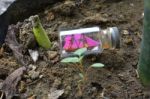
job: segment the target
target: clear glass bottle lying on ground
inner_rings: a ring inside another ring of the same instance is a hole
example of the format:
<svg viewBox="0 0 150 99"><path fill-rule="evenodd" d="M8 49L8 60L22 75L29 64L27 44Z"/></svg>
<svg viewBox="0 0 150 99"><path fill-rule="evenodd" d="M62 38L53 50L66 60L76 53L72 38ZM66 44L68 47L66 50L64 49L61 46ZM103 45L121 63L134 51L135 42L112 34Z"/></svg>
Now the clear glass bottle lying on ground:
<svg viewBox="0 0 150 99"><path fill-rule="evenodd" d="M98 27L92 27L88 28L84 28L71 30L65 30L60 31L59 35L60 37L60 45L61 57L66 57L75 55L72 53L74 52L78 49L83 48L87 48L87 51L83 54L94 54L103 53L101 52L105 49L113 49L119 46L120 45L120 41L119 32L117 27L111 27L104 30L102 30Z"/></svg>

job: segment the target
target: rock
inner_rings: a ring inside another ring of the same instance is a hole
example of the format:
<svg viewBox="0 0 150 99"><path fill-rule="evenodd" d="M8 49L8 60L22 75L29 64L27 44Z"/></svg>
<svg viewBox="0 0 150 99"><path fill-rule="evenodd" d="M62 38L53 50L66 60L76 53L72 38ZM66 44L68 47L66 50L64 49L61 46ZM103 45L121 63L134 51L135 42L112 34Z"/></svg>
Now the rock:
<svg viewBox="0 0 150 99"><path fill-rule="evenodd" d="M34 65L30 64L29 67L29 69L35 71L37 67Z"/></svg>
<svg viewBox="0 0 150 99"><path fill-rule="evenodd" d="M47 51L48 59L52 60L53 59L59 54L55 51Z"/></svg>
<svg viewBox="0 0 150 99"><path fill-rule="evenodd" d="M39 77L40 79L43 78L43 75L40 75Z"/></svg>
<svg viewBox="0 0 150 99"><path fill-rule="evenodd" d="M129 35L129 31L128 30L124 30L122 31L124 35Z"/></svg>
<svg viewBox="0 0 150 99"><path fill-rule="evenodd" d="M31 79L27 79L26 82L27 84L32 82L32 80Z"/></svg>
<svg viewBox="0 0 150 99"><path fill-rule="evenodd" d="M30 71L29 72L29 76L30 76L32 80L34 80L38 78L39 78L39 76L40 72L36 71L32 71L34 70Z"/></svg>

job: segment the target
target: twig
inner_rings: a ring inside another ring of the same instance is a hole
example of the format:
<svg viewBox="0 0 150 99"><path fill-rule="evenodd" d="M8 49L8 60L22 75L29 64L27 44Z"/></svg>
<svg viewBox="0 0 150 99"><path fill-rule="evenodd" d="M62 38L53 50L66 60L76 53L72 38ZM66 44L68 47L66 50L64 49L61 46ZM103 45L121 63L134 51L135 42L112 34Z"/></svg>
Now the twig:
<svg viewBox="0 0 150 99"><path fill-rule="evenodd" d="M2 92L0 99L3 99L4 93Z"/></svg>

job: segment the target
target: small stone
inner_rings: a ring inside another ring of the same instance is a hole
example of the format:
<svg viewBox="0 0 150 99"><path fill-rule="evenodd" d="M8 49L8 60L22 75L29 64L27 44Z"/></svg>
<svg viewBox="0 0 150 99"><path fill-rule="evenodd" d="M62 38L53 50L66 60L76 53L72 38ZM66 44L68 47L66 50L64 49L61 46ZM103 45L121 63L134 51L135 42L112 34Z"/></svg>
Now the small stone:
<svg viewBox="0 0 150 99"><path fill-rule="evenodd" d="M35 71L37 67L34 65L30 64L29 67L29 69Z"/></svg>
<svg viewBox="0 0 150 99"><path fill-rule="evenodd" d="M123 30L123 34L126 35L130 34L129 33L128 30Z"/></svg>
<svg viewBox="0 0 150 99"><path fill-rule="evenodd" d="M29 71L29 76L30 76L32 80L34 80L38 78L39 78L39 76L40 72L38 72L31 70L33 71Z"/></svg>
<svg viewBox="0 0 150 99"><path fill-rule="evenodd" d="M48 59L52 60L53 59L59 54L55 51L47 51Z"/></svg>
<svg viewBox="0 0 150 99"><path fill-rule="evenodd" d="M27 83L31 83L33 81L31 79L27 79L26 82Z"/></svg>
<svg viewBox="0 0 150 99"><path fill-rule="evenodd" d="M40 79L43 78L43 75L40 75L39 77Z"/></svg>

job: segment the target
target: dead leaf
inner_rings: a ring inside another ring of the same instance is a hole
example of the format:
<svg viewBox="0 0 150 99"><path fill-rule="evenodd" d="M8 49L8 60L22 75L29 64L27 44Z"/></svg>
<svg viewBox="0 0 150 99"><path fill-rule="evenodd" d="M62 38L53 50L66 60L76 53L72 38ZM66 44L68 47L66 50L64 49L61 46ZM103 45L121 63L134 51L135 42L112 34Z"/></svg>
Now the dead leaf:
<svg viewBox="0 0 150 99"><path fill-rule="evenodd" d="M53 90L53 92L52 90L50 94L48 94L48 99L58 99L64 92L64 90Z"/></svg>
<svg viewBox="0 0 150 99"><path fill-rule="evenodd" d="M22 76L26 70L26 67L21 67L19 68L13 72L13 73L9 75L3 83L2 86L2 90L5 94L6 95L6 99L10 99L17 94L17 86L22 77Z"/></svg>
<svg viewBox="0 0 150 99"><path fill-rule="evenodd" d="M23 46L20 44L18 42L16 38L16 33L20 32L19 31L17 26L13 25L9 26L7 35L6 40L6 44L8 44L8 45L13 52L13 53L15 57L21 65L25 66L26 65L28 64L26 63L24 57L22 53L23 49Z"/></svg>
<svg viewBox="0 0 150 99"><path fill-rule="evenodd" d="M28 50L31 57L34 62L36 62L37 61L39 56L39 52L36 50L32 50L30 49Z"/></svg>
<svg viewBox="0 0 150 99"><path fill-rule="evenodd" d="M4 97L4 93L0 91L0 99L3 99Z"/></svg>

